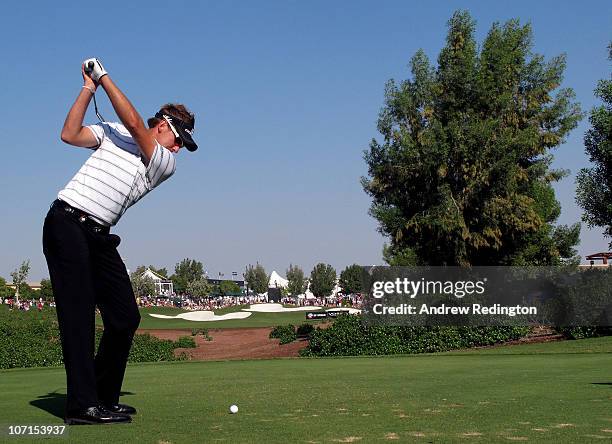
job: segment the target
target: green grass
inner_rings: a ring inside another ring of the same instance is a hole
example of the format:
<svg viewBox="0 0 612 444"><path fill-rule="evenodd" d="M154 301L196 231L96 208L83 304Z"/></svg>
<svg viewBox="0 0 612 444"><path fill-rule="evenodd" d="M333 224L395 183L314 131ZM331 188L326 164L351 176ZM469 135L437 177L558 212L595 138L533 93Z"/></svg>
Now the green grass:
<svg viewBox="0 0 612 444"><path fill-rule="evenodd" d="M549 343L538 343L515 345L504 345L487 348L463 350L455 350L443 353L447 355L453 355L474 354L487 355L494 354L498 355L505 354L552 354L563 353L567 354L576 353L612 353L612 335L607 337L582 339L578 340L567 340Z"/></svg>
<svg viewBox="0 0 612 444"><path fill-rule="evenodd" d="M290 324L299 325L306 322L306 312L264 313L253 312L248 318L230 320L206 322L191 321L180 319L160 319L149 316L150 313L174 316L187 311L178 308L162 307L140 308L141 320L139 328L144 329L180 329L203 328L237 328L260 327L267 327ZM247 304L242 306L232 307L214 311L216 315L221 315L234 312L239 312L243 308L248 308ZM97 317L97 324L102 325L101 319ZM315 323L321 321L309 321Z"/></svg>
<svg viewBox="0 0 612 444"><path fill-rule="evenodd" d="M122 400L140 409L132 424L101 427L70 427L67 442L199 443L204 442L250 443L327 442L384 442L396 437L407 442L509 442L526 438L529 442L588 442L612 439L612 337L548 344L525 345L447 354L365 358L294 359L254 361L198 362L129 365ZM3 432L8 424L59 424L64 400L64 373L62 368L0 371L0 408ZM241 408L237 415L228 414L227 409L234 402ZM28 440L12 439L8 442L24 442Z"/></svg>

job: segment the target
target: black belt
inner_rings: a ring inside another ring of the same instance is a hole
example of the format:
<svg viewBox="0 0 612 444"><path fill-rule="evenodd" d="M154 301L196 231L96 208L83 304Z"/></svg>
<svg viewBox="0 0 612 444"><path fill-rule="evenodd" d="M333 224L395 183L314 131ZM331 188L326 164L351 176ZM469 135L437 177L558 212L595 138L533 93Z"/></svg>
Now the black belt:
<svg viewBox="0 0 612 444"><path fill-rule="evenodd" d="M105 226L96 222L91 215L79 209L73 207L61 200L57 199L52 203L51 208L55 208L61 210L65 214L86 227L96 233L103 233L108 234L110 231L110 227Z"/></svg>

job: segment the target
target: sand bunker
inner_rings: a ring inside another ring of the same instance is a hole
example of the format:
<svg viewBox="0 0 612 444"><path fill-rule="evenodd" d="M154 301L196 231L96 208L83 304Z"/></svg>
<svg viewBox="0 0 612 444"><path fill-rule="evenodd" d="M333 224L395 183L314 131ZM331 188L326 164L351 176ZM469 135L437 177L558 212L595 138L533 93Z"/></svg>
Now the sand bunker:
<svg viewBox="0 0 612 444"><path fill-rule="evenodd" d="M277 313L303 311L316 311L322 308L318 306L311 306L288 308L283 307L282 304L274 303L266 303L262 304L256 304L250 305L250 308L237 312L230 313L223 315L215 315L213 311L195 311L187 312L172 316L157 314L149 314L150 316L161 319L182 319L190 321L202 322L211 321L220 321L232 319L244 319L249 317L253 312L266 313ZM361 310L353 308L337 307L325 311L343 311L352 314L360 313Z"/></svg>
<svg viewBox="0 0 612 444"><path fill-rule="evenodd" d="M264 304L256 304L250 305L250 309L243 309L243 311L250 312L258 312L273 313L284 312L307 311L314 311L322 308L318 306L310 306L290 308L286 308L281 305L283 304L273 303L266 303Z"/></svg>
<svg viewBox="0 0 612 444"><path fill-rule="evenodd" d="M184 319L184 320L201 322L204 321L219 321L233 319L243 319L249 317L252 313L244 312L238 312L230 313L223 315L215 315L213 311L193 311L179 314L175 316L171 316L158 314L151 314L149 315L156 318L165 319Z"/></svg>

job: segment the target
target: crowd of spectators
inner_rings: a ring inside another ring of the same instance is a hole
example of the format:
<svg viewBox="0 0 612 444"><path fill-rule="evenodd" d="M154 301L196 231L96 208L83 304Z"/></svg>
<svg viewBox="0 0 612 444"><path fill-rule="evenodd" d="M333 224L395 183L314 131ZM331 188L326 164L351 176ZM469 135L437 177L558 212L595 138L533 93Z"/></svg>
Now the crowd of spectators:
<svg viewBox="0 0 612 444"><path fill-rule="evenodd" d="M18 301L13 298L8 298L4 299L0 298L0 304L5 304L9 306L9 310L17 310L28 311L32 309L36 309L42 311L45 305L52 307L56 307L54 301L44 301L41 297L37 300L33 298L31 299L23 299Z"/></svg>
<svg viewBox="0 0 612 444"><path fill-rule="evenodd" d="M268 299L267 295L222 296L201 298L197 298L184 294L168 296L153 296L137 297L137 303L139 307L176 307L196 311L207 310L212 311L234 306L267 303ZM283 297L280 302L284 304L293 305L301 307L316 306L329 308L342 307L362 308L363 297L359 294L343 295L339 294L325 298L297 298L290 296ZM33 309L42 310L45 305L55 308L55 303L40 299L23 299L18 302L13 298L0 299L0 304L7 304L10 310L16 309L26 311Z"/></svg>
<svg viewBox="0 0 612 444"><path fill-rule="evenodd" d="M200 311L201 310L216 310L232 306L256 304L269 302L267 295L231 296L223 296L200 298L195 298L188 295L174 295L166 297L154 296L138 297L137 302L140 307L179 307L188 310ZM340 295L323 298L297 298L290 296L283 297L280 302L283 304L294 305L300 307L316 306L329 308L344 307L361 308L363 300L362 295L358 294L344 295Z"/></svg>
<svg viewBox="0 0 612 444"><path fill-rule="evenodd" d="M362 309L363 299L362 294L350 294L348 295L338 294L334 296L307 298L296 298L292 296L286 296L281 299L281 303L286 304L292 304L300 307L303 306L316 306L330 308L345 307Z"/></svg>
<svg viewBox="0 0 612 444"><path fill-rule="evenodd" d="M200 298L195 298L189 295L176 295L168 297L150 296L136 298L137 302L140 307L179 307L188 310L200 311L205 310L210 311L240 305L245 305L263 303L267 302L267 296L254 295L233 297L235 296L223 296Z"/></svg>

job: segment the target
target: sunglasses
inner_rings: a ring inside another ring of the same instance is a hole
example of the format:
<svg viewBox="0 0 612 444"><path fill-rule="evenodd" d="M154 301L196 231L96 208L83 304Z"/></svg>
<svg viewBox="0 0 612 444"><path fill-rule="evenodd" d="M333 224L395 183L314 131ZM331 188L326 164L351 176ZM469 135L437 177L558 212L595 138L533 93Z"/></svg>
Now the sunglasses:
<svg viewBox="0 0 612 444"><path fill-rule="evenodd" d="M164 119L168 124L175 137L175 142L179 147L183 147L184 145L183 140L180 136L175 128L171 122L170 119L165 116L163 116Z"/></svg>

